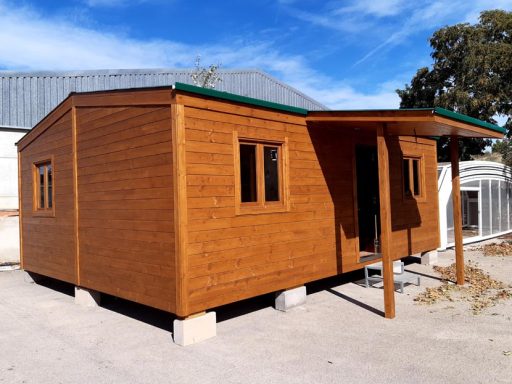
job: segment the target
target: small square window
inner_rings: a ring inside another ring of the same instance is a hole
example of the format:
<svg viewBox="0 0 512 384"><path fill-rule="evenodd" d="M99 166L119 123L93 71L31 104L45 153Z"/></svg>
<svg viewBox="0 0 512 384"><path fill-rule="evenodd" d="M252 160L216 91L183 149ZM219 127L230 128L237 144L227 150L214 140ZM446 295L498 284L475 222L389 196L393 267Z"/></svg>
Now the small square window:
<svg viewBox="0 0 512 384"><path fill-rule="evenodd" d="M249 139L237 139L235 141L235 153L238 158L236 173L237 212L240 213L240 208L245 213L253 213L275 211L286 209L285 204L285 178L284 159L285 143L266 142Z"/></svg>
<svg viewBox="0 0 512 384"><path fill-rule="evenodd" d="M54 204L54 190L53 183L54 185L53 167L51 159L40 162L34 164L34 210L38 212L53 212Z"/></svg>
<svg viewBox="0 0 512 384"><path fill-rule="evenodd" d="M403 192L405 198L418 198L423 197L424 193L423 188L424 182L423 184L422 157L414 157L404 156L402 161L403 165Z"/></svg>

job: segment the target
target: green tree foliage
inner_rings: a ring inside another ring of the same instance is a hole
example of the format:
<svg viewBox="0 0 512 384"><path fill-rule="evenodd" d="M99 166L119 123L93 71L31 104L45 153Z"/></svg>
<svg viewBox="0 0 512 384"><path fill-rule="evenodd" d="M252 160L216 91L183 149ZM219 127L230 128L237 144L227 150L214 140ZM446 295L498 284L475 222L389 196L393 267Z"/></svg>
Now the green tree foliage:
<svg viewBox="0 0 512 384"><path fill-rule="evenodd" d="M420 68L409 84L397 91L401 99L400 108L430 107L439 106L489 122L496 124L495 118L497 114L507 117L506 126L508 132L507 136L511 137L512 117L512 13L500 10L492 10L481 12L478 24L463 23L442 28L434 33L430 40L432 51L431 55L434 61L431 68ZM473 139L460 140L460 149L461 159L468 160L474 154L481 154L491 140ZM438 142L438 157L441 162L449 159L448 139L442 137Z"/></svg>
<svg viewBox="0 0 512 384"><path fill-rule="evenodd" d="M502 157L503 163L507 165L512 167L512 140L508 139L498 141L493 145L492 150L493 153L499 153Z"/></svg>

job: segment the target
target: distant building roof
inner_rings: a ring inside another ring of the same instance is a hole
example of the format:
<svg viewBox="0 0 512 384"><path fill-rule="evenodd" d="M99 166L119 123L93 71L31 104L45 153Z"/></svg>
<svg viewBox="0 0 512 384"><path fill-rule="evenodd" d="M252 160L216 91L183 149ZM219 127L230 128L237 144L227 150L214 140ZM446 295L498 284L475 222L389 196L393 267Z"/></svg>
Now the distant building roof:
<svg viewBox="0 0 512 384"><path fill-rule="evenodd" d="M32 127L45 116L72 92L80 92L173 85L177 82L192 84L191 75L194 70L180 69L123 69L121 70L103 70L24 72L0 71L0 126L9 127ZM258 70L219 70L222 81L218 83L216 89L238 95L286 105L309 110L326 110L325 106L290 86Z"/></svg>

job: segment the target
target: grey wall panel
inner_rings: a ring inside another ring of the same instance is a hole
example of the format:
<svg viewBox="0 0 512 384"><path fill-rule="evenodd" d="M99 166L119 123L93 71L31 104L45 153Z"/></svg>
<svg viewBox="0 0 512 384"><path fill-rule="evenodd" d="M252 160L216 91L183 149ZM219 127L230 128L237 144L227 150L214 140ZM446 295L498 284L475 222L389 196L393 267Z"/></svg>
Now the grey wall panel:
<svg viewBox="0 0 512 384"><path fill-rule="evenodd" d="M171 85L176 82L180 82L192 84L191 70L101 70L99 71L52 72L28 72L24 73L4 71L0 71L0 126L25 127L32 127L54 108L72 92L81 92ZM323 105L293 88L262 72L255 70L220 70L221 80L215 89L241 95L312 110L327 109Z"/></svg>

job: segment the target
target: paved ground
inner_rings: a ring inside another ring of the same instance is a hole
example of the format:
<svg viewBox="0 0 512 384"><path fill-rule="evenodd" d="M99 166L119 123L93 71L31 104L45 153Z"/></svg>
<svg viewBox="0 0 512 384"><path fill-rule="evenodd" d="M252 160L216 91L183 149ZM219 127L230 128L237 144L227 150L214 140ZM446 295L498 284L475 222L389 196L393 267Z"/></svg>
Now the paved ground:
<svg viewBox="0 0 512 384"><path fill-rule="evenodd" d="M395 320L386 320L379 314L383 306L382 289L364 289L354 282L359 276L351 275L352 282L333 280L309 286L307 305L283 314L271 309L271 295L219 309L218 338L185 348L172 344L171 319L167 314L120 300L108 298L104 308L84 308L74 305L71 287L62 284L38 285L26 282L21 271L7 271L0 274L0 383L295 383L512 383L512 357L503 353L512 350L512 300L491 308L479 315L473 315L466 304L454 303L423 306L414 304L413 297L426 286L440 284L437 280L422 276L422 287L407 286L405 294L396 294L397 316ZM468 252L466 257L477 261L496 278L512 284L512 257L486 258L474 252ZM405 269L429 276L434 276L430 267L410 263ZM440 254L442 264L449 264L452 252Z"/></svg>

